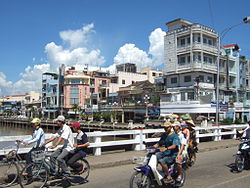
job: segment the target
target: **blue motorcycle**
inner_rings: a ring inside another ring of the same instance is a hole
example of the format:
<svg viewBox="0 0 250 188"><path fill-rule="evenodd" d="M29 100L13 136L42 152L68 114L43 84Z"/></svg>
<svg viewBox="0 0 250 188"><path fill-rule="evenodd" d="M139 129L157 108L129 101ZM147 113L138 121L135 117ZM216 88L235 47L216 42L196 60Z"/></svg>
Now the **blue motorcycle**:
<svg viewBox="0 0 250 188"><path fill-rule="evenodd" d="M155 148L149 148L151 149L147 149L147 152L145 157L141 166L134 167L135 171L130 178L130 188L149 188L152 186L150 185L155 185L159 186L166 185L163 180L166 175L164 171L157 168L157 161L156 152L159 152L159 149ZM186 160L184 158L183 162L183 166L182 175L181 173L182 179L179 181L174 180L177 178L178 174L177 165L175 162L169 165L169 171L174 181L174 182L170 184L174 187L179 187L183 186L185 181L186 175L185 168L186 164Z"/></svg>

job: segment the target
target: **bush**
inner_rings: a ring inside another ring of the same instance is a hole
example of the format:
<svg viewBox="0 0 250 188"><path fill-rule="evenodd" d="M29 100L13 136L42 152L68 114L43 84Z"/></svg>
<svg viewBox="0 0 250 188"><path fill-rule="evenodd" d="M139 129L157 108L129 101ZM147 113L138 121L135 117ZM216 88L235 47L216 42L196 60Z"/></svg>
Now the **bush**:
<svg viewBox="0 0 250 188"><path fill-rule="evenodd" d="M233 123L233 119L231 118L225 118L223 121L223 123L229 123L227 124Z"/></svg>
<svg viewBox="0 0 250 188"><path fill-rule="evenodd" d="M236 118L234 123L237 124L238 124L242 123L241 119L237 118Z"/></svg>

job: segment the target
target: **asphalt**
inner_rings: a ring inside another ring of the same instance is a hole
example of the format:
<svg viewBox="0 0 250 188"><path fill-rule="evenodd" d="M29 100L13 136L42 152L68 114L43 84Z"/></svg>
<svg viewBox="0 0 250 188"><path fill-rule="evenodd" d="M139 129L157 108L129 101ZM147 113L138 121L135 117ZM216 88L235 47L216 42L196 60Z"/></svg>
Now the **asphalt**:
<svg viewBox="0 0 250 188"><path fill-rule="evenodd" d="M108 153L102 152L102 156L97 156L89 155L87 156L87 160L88 160L92 169L112 167L121 165L132 164L133 162L133 158L136 157L141 157L145 156L145 150L141 151L130 151L118 150L120 151L106 152ZM201 142L198 146L199 150L198 152L207 152L219 149L235 147L240 143L239 140L231 139L224 139L226 140L216 141Z"/></svg>

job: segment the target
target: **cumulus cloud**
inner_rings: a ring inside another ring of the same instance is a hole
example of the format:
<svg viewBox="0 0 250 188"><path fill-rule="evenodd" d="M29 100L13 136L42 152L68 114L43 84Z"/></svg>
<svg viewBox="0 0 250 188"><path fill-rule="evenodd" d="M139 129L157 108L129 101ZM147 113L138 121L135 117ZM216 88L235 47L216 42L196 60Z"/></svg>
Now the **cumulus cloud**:
<svg viewBox="0 0 250 188"><path fill-rule="evenodd" d="M66 66L79 65L85 65L85 64L93 66L102 66L105 62L105 58L101 55L101 51L98 49L91 49L89 44L88 43L91 39L91 34L96 32L92 29L94 28L94 24L89 24L78 30L69 30L60 32L60 36L63 44L68 44L68 46L58 45L53 42L49 43L45 46L45 52L47 55L47 60L53 70L56 70L61 64L65 64Z"/></svg>
<svg viewBox="0 0 250 188"><path fill-rule="evenodd" d="M149 42L150 44L148 52L142 50L135 46L135 44L126 44L121 47L118 51L118 52L114 58L114 64L132 63L136 64L138 69L139 70L144 67L149 67L153 68L163 64L164 44L164 36L165 34L159 27L152 32L151 33L149 37Z"/></svg>
<svg viewBox="0 0 250 188"><path fill-rule="evenodd" d="M53 42L48 43L45 47L46 58L32 58L31 62L37 62L37 59L40 59L41 65L28 66L20 76L20 80L14 83L8 81L4 73L0 73L0 95L23 94L32 90L41 91L41 84L42 72L51 71L57 72L60 65L64 64L67 66L74 66L78 69L82 69L88 65L88 67L96 67L96 69L102 67L101 70L113 73L115 72L115 68L117 64L126 63L135 63L139 70L143 67L155 67L163 64L164 32L159 28L152 31L148 39L150 44L148 51L141 50L134 44L128 43L120 47L114 58L114 63L108 67L104 67L106 61L102 55L100 50L92 48L92 36L96 33L94 29L94 24L88 24L77 30L69 30L58 32L61 39L61 44L57 44Z"/></svg>
<svg viewBox="0 0 250 188"><path fill-rule="evenodd" d="M141 50L134 45L136 44L126 44L120 48L117 54L114 58L114 62L117 64L128 63L132 63L136 64L139 69L145 66L147 66L151 64L152 62L153 61L149 58L147 53L142 50Z"/></svg>
<svg viewBox="0 0 250 188"><path fill-rule="evenodd" d="M24 72L20 74L21 79L14 83L7 81L7 80L6 76L2 73L0 73L0 96L6 95L21 94L28 93L26 92L32 91L36 91L40 92L41 91L42 77L42 73L48 71L50 67L50 65L48 64L42 64L40 65L36 65L32 67L30 66L27 67Z"/></svg>

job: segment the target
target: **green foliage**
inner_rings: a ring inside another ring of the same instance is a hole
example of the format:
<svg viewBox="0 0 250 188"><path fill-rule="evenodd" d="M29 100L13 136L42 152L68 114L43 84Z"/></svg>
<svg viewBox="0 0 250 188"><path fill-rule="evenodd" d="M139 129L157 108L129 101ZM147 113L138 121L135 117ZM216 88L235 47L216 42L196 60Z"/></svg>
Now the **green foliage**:
<svg viewBox="0 0 250 188"><path fill-rule="evenodd" d="M242 123L241 119L237 118L236 118L234 122L235 124L239 124Z"/></svg>
<svg viewBox="0 0 250 188"><path fill-rule="evenodd" d="M227 124L233 123L233 119L231 118L225 118L223 121L223 123L229 123Z"/></svg>

